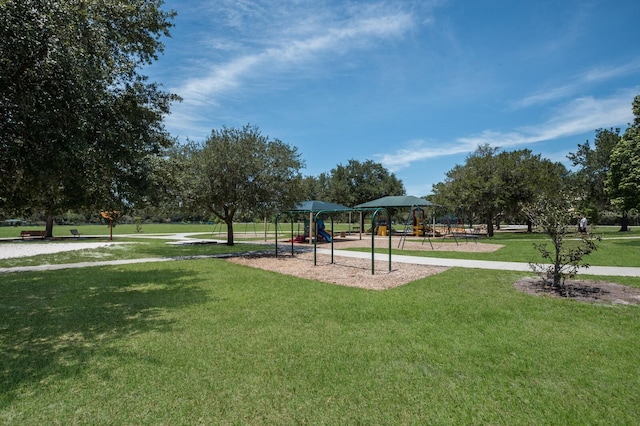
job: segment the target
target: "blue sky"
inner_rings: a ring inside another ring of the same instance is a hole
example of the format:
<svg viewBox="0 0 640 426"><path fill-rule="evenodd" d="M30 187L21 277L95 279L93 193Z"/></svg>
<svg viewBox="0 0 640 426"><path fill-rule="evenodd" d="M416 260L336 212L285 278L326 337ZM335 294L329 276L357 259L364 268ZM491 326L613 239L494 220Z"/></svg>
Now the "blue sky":
<svg viewBox="0 0 640 426"><path fill-rule="evenodd" d="M445 180L445 174L483 143L509 150L527 148L544 157L570 165L565 156L587 140L593 142L595 128L624 127L632 121L631 102L640 92L640 0L535 0L386 0L357 1L341 0L166 0L164 8L178 11L171 39L165 39L165 53L143 72L183 99L166 119L167 129L181 140L203 141L214 128L258 125L262 134L297 147L306 164L302 174L316 176L352 159L378 161L402 180L409 195L429 195L433 184Z"/></svg>

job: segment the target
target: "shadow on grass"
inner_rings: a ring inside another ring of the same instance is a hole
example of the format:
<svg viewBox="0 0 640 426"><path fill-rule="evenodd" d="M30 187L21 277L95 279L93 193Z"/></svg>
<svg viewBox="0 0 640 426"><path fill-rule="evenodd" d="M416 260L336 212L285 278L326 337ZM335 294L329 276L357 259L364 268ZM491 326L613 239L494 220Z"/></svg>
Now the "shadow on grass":
<svg viewBox="0 0 640 426"><path fill-rule="evenodd" d="M628 247L640 247L640 239L622 239L618 240L613 240L617 246L618 245Z"/></svg>
<svg viewBox="0 0 640 426"><path fill-rule="evenodd" d="M3 275L0 284L0 393L6 396L0 399L0 405L8 404L7 393L26 383L36 383L70 377L85 369L93 355L119 340L140 333L171 330L172 322L166 318L165 311L207 301L208 295L196 286L193 275L182 269L135 269L92 268L86 269Z"/></svg>

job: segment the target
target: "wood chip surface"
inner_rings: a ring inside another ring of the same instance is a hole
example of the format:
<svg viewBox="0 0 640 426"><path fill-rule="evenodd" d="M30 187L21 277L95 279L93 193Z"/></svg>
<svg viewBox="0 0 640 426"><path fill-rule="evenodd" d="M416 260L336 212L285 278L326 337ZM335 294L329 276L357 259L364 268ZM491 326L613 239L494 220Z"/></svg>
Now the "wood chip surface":
<svg viewBox="0 0 640 426"><path fill-rule="evenodd" d="M327 283L374 290L386 290L445 271L448 267L442 267L392 262L390 272L388 259L375 261L373 275L371 259L359 259L334 255L334 263L331 263L331 255L317 254L315 267L313 257L313 245L294 243L296 253L293 257L289 254L280 256L229 258L230 262L280 273ZM502 246L471 241L445 242L440 239L432 240L433 251L452 251L485 252L498 250ZM334 240L334 250L355 247L371 248L371 236L364 236L361 240L356 237L338 239ZM427 253L432 251L428 240L422 243L421 239L407 239L404 243L404 250L419 250ZM388 248L388 238L376 237L375 248ZM398 237L392 237L392 248L396 249L401 242ZM327 249L332 248L329 243L318 244L318 248ZM290 247L290 242L278 242L279 247Z"/></svg>

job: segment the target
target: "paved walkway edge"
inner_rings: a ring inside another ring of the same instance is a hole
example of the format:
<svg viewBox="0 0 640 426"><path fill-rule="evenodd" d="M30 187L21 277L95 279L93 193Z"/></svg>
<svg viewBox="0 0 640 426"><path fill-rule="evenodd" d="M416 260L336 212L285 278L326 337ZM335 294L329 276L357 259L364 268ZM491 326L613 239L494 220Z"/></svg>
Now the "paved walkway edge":
<svg viewBox="0 0 640 426"><path fill-rule="evenodd" d="M529 272L533 273L528 263L520 262L488 261L429 257L398 255L392 255L392 262L418 264L422 265L484 269ZM612 276L621 276L640 277L640 268L636 267L620 267L598 266L590 266L592 267L580 269L580 274ZM359 252L343 250L334 250L334 256L370 259L372 254L368 252ZM388 261L388 254L376 253L374 259L377 261ZM332 250L323 248L317 250L318 253L330 255Z"/></svg>
<svg viewBox="0 0 640 426"><path fill-rule="evenodd" d="M436 266L515 271L524 272L532 272L528 263L518 262L486 261L400 255L392 255L392 262ZM202 256L159 258L148 258L74 263L68 264L52 264L32 266L24 266L5 268L0 268L0 274L11 273L56 270L91 267L110 266L192 259L198 259L220 257L226 257L217 255L209 256ZM633 267L592 266L588 268L582 268L580 273L591 275L640 277L640 268ZM343 250L333 250L334 256L367 259L371 259L371 253ZM388 261L388 254L376 253L374 259L378 261ZM316 253L327 255L332 254L330 249L319 248Z"/></svg>
<svg viewBox="0 0 640 426"><path fill-rule="evenodd" d="M0 274L19 272L32 272L67 269L91 267L109 266L133 264L142 263L161 262L175 260L174 258L141 258L139 259L130 259L107 261L83 262L63 264L48 264L32 266L24 266L4 268L0 268Z"/></svg>

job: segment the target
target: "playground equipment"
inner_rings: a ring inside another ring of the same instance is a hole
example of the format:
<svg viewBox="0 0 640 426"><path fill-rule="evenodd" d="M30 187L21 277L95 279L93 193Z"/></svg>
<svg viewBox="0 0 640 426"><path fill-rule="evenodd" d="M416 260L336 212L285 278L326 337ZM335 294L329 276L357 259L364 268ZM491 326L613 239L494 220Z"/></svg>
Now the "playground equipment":
<svg viewBox="0 0 640 426"><path fill-rule="evenodd" d="M432 216L433 223L431 226L428 222L429 218L426 218L425 211L421 206L413 205L410 209L409 213L405 222L405 228L398 244L398 248L404 248L404 244L406 240L406 236L411 232L413 236L423 236L431 242L428 234L436 235L435 226L435 215ZM432 243L431 246L433 248Z"/></svg>
<svg viewBox="0 0 640 426"><path fill-rule="evenodd" d="M423 236L428 228L425 225L425 220L424 209L417 207L411 209L410 215L412 219L411 222L414 236Z"/></svg>
<svg viewBox="0 0 640 426"><path fill-rule="evenodd" d="M211 235L213 237L218 234L226 232L225 228L226 224L221 221L215 221ZM253 227L253 233L256 237L258 235L257 230L256 222L252 220L251 222L244 222L244 233L245 235L250 233L249 228L250 223ZM265 226L264 228L266 232L266 218L265 221ZM234 228L236 227L236 223L234 221Z"/></svg>
<svg viewBox="0 0 640 426"><path fill-rule="evenodd" d="M301 213L310 215L310 222L317 225L309 228L311 233L312 229L316 235L321 235L317 226L318 221L325 222L320 218L327 214L331 219L331 234L334 234L333 229L333 214L346 213L356 211L360 212L362 221L362 216L365 212L372 211L371 225L374 229L377 218L380 213L384 213L390 224L390 213L384 208L366 208L352 209L343 206L332 204L338 208L322 210L323 209L316 210L310 205L301 205L296 209L282 212L277 214L275 218L276 231L275 240L275 257L278 257L278 221L282 215L288 216L291 222L291 255L295 256L294 243L294 222L295 216ZM375 236L373 232L371 235L371 259L372 263L371 272L373 276L375 273ZM322 229L331 244L331 263L334 264L334 240L326 229ZM388 265L390 272L392 267L391 256L391 234L388 232L388 254L389 258ZM314 266L317 266L317 238L312 238L314 245ZM330 203L324 203L329 205Z"/></svg>
<svg viewBox="0 0 640 426"><path fill-rule="evenodd" d="M388 217L387 219L379 220L377 222L375 228L372 229L372 233L379 236L385 236L393 234L392 233L392 229L390 225L389 227L389 222Z"/></svg>
<svg viewBox="0 0 640 426"><path fill-rule="evenodd" d="M452 237L458 246L458 238L463 238L466 242L470 239L474 240L477 244L477 240L481 232L481 227L470 228L468 230L465 226L465 215L463 209L459 205L453 214L449 214L442 216L440 223L442 224L442 232L438 233L443 239ZM433 235L435 236L435 222ZM422 243L428 238L426 235ZM431 241L429 238L429 241L432 247Z"/></svg>
<svg viewBox="0 0 640 426"><path fill-rule="evenodd" d="M300 224L298 224L298 233L295 239L297 243L298 242L305 242L309 239L311 241L318 237L330 243L332 240L333 231L327 231L324 222L322 218L317 219L317 221L314 221L313 217L310 219L305 217L303 224L303 231L304 232L300 233ZM313 226L310 226L310 223L313 223Z"/></svg>
<svg viewBox="0 0 640 426"><path fill-rule="evenodd" d="M322 216L321 216L317 218L315 222L316 232L317 235L323 237L326 241L331 242L333 242L332 237L326 232L325 227L324 220L323 222Z"/></svg>
<svg viewBox="0 0 640 426"><path fill-rule="evenodd" d="M389 208L398 209L402 209L409 208L409 215L406 220L404 232L401 233L401 238L399 244L403 244L404 240L408 234L426 235L430 228L425 214L423 209L434 210L437 206L428 200L414 196L408 195L404 196L387 196L355 206L355 209ZM412 218L415 213L415 220Z"/></svg>

